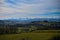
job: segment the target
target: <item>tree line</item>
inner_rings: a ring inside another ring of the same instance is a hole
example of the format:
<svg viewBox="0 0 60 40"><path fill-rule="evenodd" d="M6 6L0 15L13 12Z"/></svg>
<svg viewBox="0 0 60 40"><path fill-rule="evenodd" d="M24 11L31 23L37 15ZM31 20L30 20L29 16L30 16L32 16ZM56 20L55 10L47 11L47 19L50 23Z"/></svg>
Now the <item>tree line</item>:
<svg viewBox="0 0 60 40"><path fill-rule="evenodd" d="M22 30L21 33L22 31L29 32L27 31L31 32L37 30L60 30L60 22L52 22L44 21L42 22L38 21L34 21L27 24L18 23L14 24L11 24L5 23L2 21L0 21L0 34L7 34L14 33L18 33L19 30ZM23 29L18 29L21 28Z"/></svg>

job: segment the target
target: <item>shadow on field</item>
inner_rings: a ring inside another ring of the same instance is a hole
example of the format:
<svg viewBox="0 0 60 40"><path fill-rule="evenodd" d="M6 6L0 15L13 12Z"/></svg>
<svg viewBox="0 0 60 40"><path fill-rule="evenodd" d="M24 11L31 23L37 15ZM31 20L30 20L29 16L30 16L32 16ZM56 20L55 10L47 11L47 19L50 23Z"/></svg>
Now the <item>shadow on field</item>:
<svg viewBox="0 0 60 40"><path fill-rule="evenodd" d="M29 38L22 38L19 40L32 40Z"/></svg>
<svg viewBox="0 0 60 40"><path fill-rule="evenodd" d="M47 40L60 40L60 35L56 35L51 38Z"/></svg>

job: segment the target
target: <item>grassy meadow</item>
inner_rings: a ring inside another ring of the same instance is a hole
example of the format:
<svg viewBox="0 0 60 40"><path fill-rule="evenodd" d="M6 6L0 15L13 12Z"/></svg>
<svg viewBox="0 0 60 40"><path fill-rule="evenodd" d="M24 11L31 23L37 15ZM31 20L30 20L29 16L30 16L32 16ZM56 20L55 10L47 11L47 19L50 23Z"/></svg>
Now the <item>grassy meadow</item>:
<svg viewBox="0 0 60 40"><path fill-rule="evenodd" d="M36 31L38 32L31 32L25 33L13 34L6 34L0 35L0 40L48 40L54 36L56 35L60 35L59 31L60 31L60 30L42 30L40 32Z"/></svg>

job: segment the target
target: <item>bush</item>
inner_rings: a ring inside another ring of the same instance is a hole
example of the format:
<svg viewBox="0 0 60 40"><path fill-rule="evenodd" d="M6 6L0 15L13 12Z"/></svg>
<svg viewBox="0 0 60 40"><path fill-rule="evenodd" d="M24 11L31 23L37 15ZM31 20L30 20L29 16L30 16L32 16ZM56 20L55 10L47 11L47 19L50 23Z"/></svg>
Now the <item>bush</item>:
<svg viewBox="0 0 60 40"><path fill-rule="evenodd" d="M48 40L60 40L60 35L57 35L53 37Z"/></svg>

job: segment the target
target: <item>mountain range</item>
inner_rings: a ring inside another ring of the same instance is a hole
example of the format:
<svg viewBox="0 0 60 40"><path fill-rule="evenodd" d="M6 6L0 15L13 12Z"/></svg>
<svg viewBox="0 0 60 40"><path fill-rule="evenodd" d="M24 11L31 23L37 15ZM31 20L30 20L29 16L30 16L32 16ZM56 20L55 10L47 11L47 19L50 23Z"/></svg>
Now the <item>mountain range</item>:
<svg viewBox="0 0 60 40"><path fill-rule="evenodd" d="M15 23L13 24L18 23L23 23L24 24L29 23L35 21L42 21L40 22L44 21L53 22L60 22L60 19L58 18L21 18L17 19L10 19L0 20L0 24L2 20L3 21L6 23Z"/></svg>

